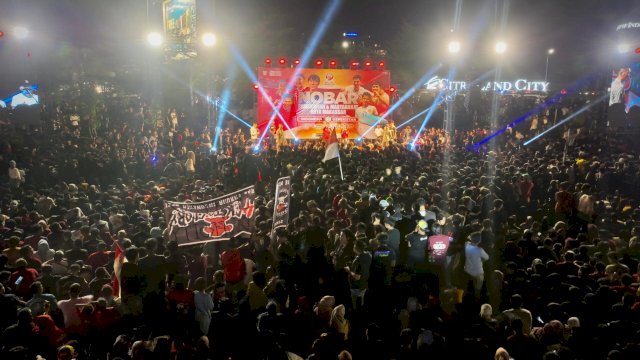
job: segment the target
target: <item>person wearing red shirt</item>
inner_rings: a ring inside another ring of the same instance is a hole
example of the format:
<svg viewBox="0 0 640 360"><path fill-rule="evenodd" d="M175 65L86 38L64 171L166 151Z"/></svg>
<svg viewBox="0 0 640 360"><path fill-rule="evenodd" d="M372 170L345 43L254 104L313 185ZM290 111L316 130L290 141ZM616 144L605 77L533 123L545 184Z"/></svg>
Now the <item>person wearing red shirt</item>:
<svg viewBox="0 0 640 360"><path fill-rule="evenodd" d="M89 255L86 261L86 264L91 265L93 269L97 269L97 268L106 266L110 261L109 257L109 253L106 249L106 243L100 241L97 245L97 251Z"/></svg>
<svg viewBox="0 0 640 360"><path fill-rule="evenodd" d="M21 258L16 261L16 271L11 274L9 281L10 286L13 288L15 294L23 298L29 294L29 289L31 285L36 279L38 277L38 273L35 269L27 267L27 260Z"/></svg>
<svg viewBox="0 0 640 360"><path fill-rule="evenodd" d="M180 314L185 315L193 312L195 307L194 296L194 292L191 290L185 288L185 283L184 279L177 279L175 283L175 287L167 294L167 298L173 310Z"/></svg>

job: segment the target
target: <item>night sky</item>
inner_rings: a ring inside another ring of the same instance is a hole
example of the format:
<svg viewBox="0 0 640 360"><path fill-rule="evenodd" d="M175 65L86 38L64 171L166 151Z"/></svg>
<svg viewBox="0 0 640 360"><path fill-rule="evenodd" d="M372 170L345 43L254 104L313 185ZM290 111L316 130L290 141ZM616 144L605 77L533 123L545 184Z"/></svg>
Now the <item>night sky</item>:
<svg viewBox="0 0 640 360"><path fill-rule="evenodd" d="M97 57L109 67L124 65L141 54L146 32L146 4L151 6L149 28L161 28L160 0L4 0L0 12L0 29L6 34L0 41L1 84L22 71L54 72L60 63L75 63L79 57ZM470 53L461 67L460 74L482 73L495 64L494 54L489 52L498 36L504 0L463 0L459 26L454 34L450 33L454 20L455 0L344 0L314 55L328 58L341 55L338 44L344 31L357 31L363 39L378 43L389 52L387 61L393 77L407 81L422 74L433 64L443 60L446 43L453 37L459 38ZM554 48L557 52L550 58L549 81L564 84L598 70L606 71L616 47L615 26L627 21L640 21L640 1L622 0L511 0L503 38L508 42L509 49L504 61L504 76L542 79L544 72L547 48ZM300 55L329 0L199 0L199 25L213 29L219 36L238 46L253 66L260 66L265 56L293 58ZM29 41L17 43L10 37L11 29L16 23L30 28L31 34Z"/></svg>

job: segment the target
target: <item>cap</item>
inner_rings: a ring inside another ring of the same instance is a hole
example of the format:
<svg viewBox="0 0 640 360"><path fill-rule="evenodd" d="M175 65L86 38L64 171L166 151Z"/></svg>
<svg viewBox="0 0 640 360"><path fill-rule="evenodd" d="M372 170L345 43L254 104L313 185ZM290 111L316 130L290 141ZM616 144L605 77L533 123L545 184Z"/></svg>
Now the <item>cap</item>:
<svg viewBox="0 0 640 360"><path fill-rule="evenodd" d="M423 220L421 220L418 222L418 226L423 230L427 229L427 222Z"/></svg>

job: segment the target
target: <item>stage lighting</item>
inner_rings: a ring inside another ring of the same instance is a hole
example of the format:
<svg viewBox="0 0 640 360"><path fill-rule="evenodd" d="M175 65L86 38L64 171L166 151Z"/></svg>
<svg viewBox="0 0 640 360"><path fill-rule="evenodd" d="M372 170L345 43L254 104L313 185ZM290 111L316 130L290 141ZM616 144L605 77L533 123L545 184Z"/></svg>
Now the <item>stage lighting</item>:
<svg viewBox="0 0 640 360"><path fill-rule="evenodd" d="M318 58L315 62L316 67L322 67L323 63L323 60L319 59Z"/></svg>
<svg viewBox="0 0 640 360"><path fill-rule="evenodd" d="M162 36L160 33L156 32L151 32L153 33L149 33L147 37L147 41L149 45L156 47L161 45L163 41Z"/></svg>
<svg viewBox="0 0 640 360"><path fill-rule="evenodd" d="M622 43L618 45L618 52L622 54L626 53L630 51L630 45L626 43Z"/></svg>
<svg viewBox="0 0 640 360"><path fill-rule="evenodd" d="M505 53L507 49L507 45L505 42L501 41L500 41L495 44L495 52L498 54L503 54Z"/></svg>
<svg viewBox="0 0 640 360"><path fill-rule="evenodd" d="M337 65L337 61L335 60L330 60L329 64L331 68L335 68Z"/></svg>
<svg viewBox="0 0 640 360"><path fill-rule="evenodd" d="M299 59L295 59L294 62L295 65L299 65L300 64L300 60Z"/></svg>
<svg viewBox="0 0 640 360"><path fill-rule="evenodd" d="M353 68L357 68L359 66L359 62L356 61L352 61L351 63L351 67Z"/></svg>
<svg viewBox="0 0 640 360"><path fill-rule="evenodd" d="M217 39L214 33L204 33L202 37L202 41L205 46L209 47L213 46L217 43Z"/></svg>
<svg viewBox="0 0 640 360"><path fill-rule="evenodd" d="M271 63L271 59L269 58L265 58L264 62L265 62L266 65L270 65Z"/></svg>
<svg viewBox="0 0 640 360"><path fill-rule="evenodd" d="M14 36L18 39L23 39L29 36L29 30L26 28L22 26L18 26L13 29Z"/></svg>
<svg viewBox="0 0 640 360"><path fill-rule="evenodd" d="M4 35L4 32L2 31L0 31L0 37L1 39Z"/></svg>
<svg viewBox="0 0 640 360"><path fill-rule="evenodd" d="M345 49L349 48L350 44L349 41L345 41L347 40L343 41L341 46L342 46L343 49Z"/></svg>
<svg viewBox="0 0 640 360"><path fill-rule="evenodd" d="M286 59L282 58L279 59L279 64L281 65L285 65L286 63Z"/></svg>
<svg viewBox="0 0 640 360"><path fill-rule="evenodd" d="M396 91L396 87L392 86L389 88L389 91L390 93L394 93Z"/></svg>
<svg viewBox="0 0 640 360"><path fill-rule="evenodd" d="M257 84L253 84L253 88L254 90L258 90L259 89L259 85Z"/></svg>
<svg viewBox="0 0 640 360"><path fill-rule="evenodd" d="M372 62L370 61L365 61L364 65L367 69L368 68L372 66Z"/></svg>
<svg viewBox="0 0 640 360"><path fill-rule="evenodd" d="M548 54L551 55L555 53L555 49L551 48L549 49L548 50Z"/></svg>
<svg viewBox="0 0 640 360"><path fill-rule="evenodd" d="M456 41L450 41L448 45L448 52L453 54L455 53L459 53L461 49L461 45L460 42Z"/></svg>
<svg viewBox="0 0 640 360"><path fill-rule="evenodd" d="M383 69L385 67L385 63L384 61L380 61L378 64L378 68L381 69Z"/></svg>

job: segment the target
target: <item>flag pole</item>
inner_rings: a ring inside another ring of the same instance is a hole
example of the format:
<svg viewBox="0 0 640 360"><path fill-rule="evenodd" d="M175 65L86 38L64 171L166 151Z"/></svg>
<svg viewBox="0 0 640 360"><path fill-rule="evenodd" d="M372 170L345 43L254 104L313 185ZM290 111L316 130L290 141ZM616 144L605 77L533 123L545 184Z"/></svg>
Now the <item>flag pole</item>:
<svg viewBox="0 0 640 360"><path fill-rule="evenodd" d="M341 177L341 181L344 181L343 172L341 162L341 158L342 157L338 156L339 162L340 173Z"/></svg>

